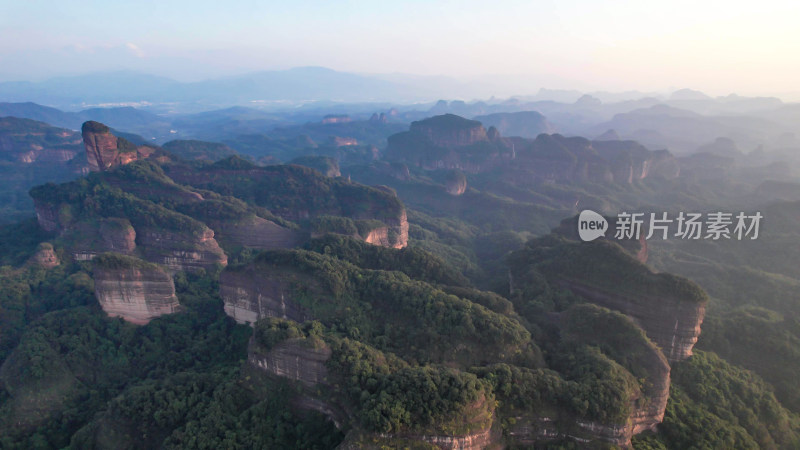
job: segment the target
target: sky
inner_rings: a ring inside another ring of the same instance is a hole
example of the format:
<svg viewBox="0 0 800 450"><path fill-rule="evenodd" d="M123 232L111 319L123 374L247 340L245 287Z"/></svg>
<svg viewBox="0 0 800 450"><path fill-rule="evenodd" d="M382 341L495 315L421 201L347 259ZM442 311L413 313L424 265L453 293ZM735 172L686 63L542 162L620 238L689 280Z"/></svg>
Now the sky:
<svg viewBox="0 0 800 450"><path fill-rule="evenodd" d="M685 0L658 1L584 0L535 1L494 0L424 1L342 0L338 1L164 0L111 1L79 0L0 0L0 80L40 80L55 76L128 69L190 81L262 70L284 69L301 66L321 66L354 73L442 75L471 80L500 75L532 93L541 87L565 89L658 91L687 87L713 94L769 95L799 92L800 68L800 2Z"/></svg>

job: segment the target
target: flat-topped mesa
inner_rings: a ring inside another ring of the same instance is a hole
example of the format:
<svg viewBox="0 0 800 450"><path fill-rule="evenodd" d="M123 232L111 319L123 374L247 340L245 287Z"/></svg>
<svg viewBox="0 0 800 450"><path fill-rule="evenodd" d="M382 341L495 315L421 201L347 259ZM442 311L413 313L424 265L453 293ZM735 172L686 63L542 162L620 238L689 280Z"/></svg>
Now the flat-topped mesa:
<svg viewBox="0 0 800 450"><path fill-rule="evenodd" d="M661 350L670 363L680 361L691 356L693 347L698 338L708 298L704 291L692 282L684 278L664 273L655 273L614 242L602 239L591 242L571 242L555 235L528 242L525 249L516 252L510 257L511 277L515 286L524 284L525 277L531 269L542 273L551 284L567 289L593 303L620 312L633 318L649 337Z"/></svg>
<svg viewBox="0 0 800 450"><path fill-rule="evenodd" d="M427 136L435 145L448 148L471 145L481 141L488 140L487 133L481 122L466 119L462 117L452 114L445 114L418 121L412 122L410 129L411 133L416 133Z"/></svg>
<svg viewBox="0 0 800 450"><path fill-rule="evenodd" d="M170 168L169 176L176 181L196 188L224 193L264 208L280 218L298 223L304 226L318 218L326 216L342 217L357 222L381 222L381 226L370 226L370 231L383 227L384 231L378 231L370 239L371 243L398 248L406 247L408 240L408 224L404 205L391 188L366 186L340 178L328 177L311 168L292 164L260 167L236 157L231 157L198 170L177 166ZM242 177L247 177L248 183L241 183ZM359 233L360 238L364 239L368 235Z"/></svg>
<svg viewBox="0 0 800 450"><path fill-rule="evenodd" d="M46 230L59 233L58 242L70 251L76 260L90 260L98 254L109 251L142 257L148 261L164 265L173 270L189 270L208 269L227 264L227 257L214 238L214 231L200 221L152 202L124 192L103 182L101 176L92 176L87 179L58 185L49 184L37 187L31 190L40 226Z"/></svg>
<svg viewBox="0 0 800 450"><path fill-rule="evenodd" d="M513 149L493 126L488 132L479 122L451 114L446 114L411 123L410 130L389 136L386 152L386 160L411 164L428 170L445 169L459 169L465 172L476 173L485 171L507 162L513 158Z"/></svg>
<svg viewBox="0 0 800 450"><path fill-rule="evenodd" d="M94 271L95 295L103 310L111 317L120 317L129 322L142 325L159 316L180 311L180 305L176 296L173 280L167 272L157 265L135 258L112 253L107 253L94 258Z"/></svg>
<svg viewBox="0 0 800 450"><path fill-rule="evenodd" d="M137 146L125 139L112 134L107 126L101 123L93 121L87 121L82 126L82 135L89 165L91 171L104 171L138 160L148 158L156 152L156 148L148 146Z"/></svg>

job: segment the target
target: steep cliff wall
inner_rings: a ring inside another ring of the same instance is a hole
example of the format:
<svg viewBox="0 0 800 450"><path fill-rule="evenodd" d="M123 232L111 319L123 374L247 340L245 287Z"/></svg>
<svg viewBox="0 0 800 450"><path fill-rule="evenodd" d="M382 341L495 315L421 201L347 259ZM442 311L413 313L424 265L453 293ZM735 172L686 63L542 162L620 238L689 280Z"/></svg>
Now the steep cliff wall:
<svg viewBox="0 0 800 450"><path fill-rule="evenodd" d="M271 221L255 216L244 219L233 221L209 221L209 225L215 230L218 240L243 246L265 250L283 248L291 248L299 245L307 238L305 233L283 227Z"/></svg>
<svg viewBox="0 0 800 450"><path fill-rule="evenodd" d="M102 308L109 316L122 318L136 324L145 324L155 317L176 312L180 309L172 278L162 269L157 266L135 258L112 254L105 254L95 258L94 267L95 294Z"/></svg>
<svg viewBox="0 0 800 450"><path fill-rule="evenodd" d="M164 265L174 270L186 270L209 269L218 264L223 266L227 264L227 257L214 238L214 232L206 227L203 232L195 235L170 231L154 228L140 228L137 233L137 240L141 247L142 254L146 260Z"/></svg>
<svg viewBox="0 0 800 450"><path fill-rule="evenodd" d="M48 269L60 265L60 261L51 243L40 243L35 254L28 259L28 264L35 265Z"/></svg>
<svg viewBox="0 0 800 450"><path fill-rule="evenodd" d="M598 305L619 311L633 318L644 330L649 338L657 344L670 362L682 361L692 355L692 349L698 339L705 313L705 304L686 300L669 294L663 295L644 294L637 296L610 291L593 284L582 282L576 278L560 280L560 285Z"/></svg>
<svg viewBox="0 0 800 450"><path fill-rule="evenodd" d="M82 135L89 165L91 171L103 171L138 160L150 157L157 149L146 146L137 146L122 138L118 138L111 133L108 127L98 122L88 121L82 125Z"/></svg>
<svg viewBox="0 0 800 450"><path fill-rule="evenodd" d="M404 209L397 218L383 219L388 226L375 228L369 231L363 238L365 242L372 244L391 248L400 249L407 247L408 243L408 232L409 226L406 213Z"/></svg>
<svg viewBox="0 0 800 450"><path fill-rule="evenodd" d="M451 195L455 196L459 196L463 194L466 190L467 186L467 180L465 175L461 171L456 170L449 172L445 178L445 187L447 192Z"/></svg>
<svg viewBox="0 0 800 450"><path fill-rule="evenodd" d="M272 375L283 377L299 382L308 387L312 387L321 384L328 384L328 370L324 364L331 357L331 349L320 341L318 346L314 346L309 339L288 339L273 346L270 350L265 352L251 340L248 352L248 363Z"/></svg>
<svg viewBox="0 0 800 450"><path fill-rule="evenodd" d="M307 319L307 315L303 310L292 298L292 291L289 285L289 280L284 281L277 277L264 276L258 277L250 272L240 272L224 271L220 276L220 295L223 299L225 312L239 323L255 323L258 319L266 317L276 317L289 319L301 322Z"/></svg>

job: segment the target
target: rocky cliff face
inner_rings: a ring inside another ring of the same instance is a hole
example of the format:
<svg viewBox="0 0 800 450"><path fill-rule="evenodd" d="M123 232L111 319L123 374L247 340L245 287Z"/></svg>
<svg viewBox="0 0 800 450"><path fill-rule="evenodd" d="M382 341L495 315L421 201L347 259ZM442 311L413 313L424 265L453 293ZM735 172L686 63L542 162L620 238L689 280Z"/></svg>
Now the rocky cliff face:
<svg viewBox="0 0 800 450"><path fill-rule="evenodd" d="M38 246L36 253L29 259L28 264L36 265L48 269L60 265L60 261L53 247L50 243L43 243Z"/></svg>
<svg viewBox="0 0 800 450"><path fill-rule="evenodd" d="M467 181L466 177L462 172L458 171L452 171L446 176L445 183L445 187L447 192L451 195L455 196L459 196L463 194L466 190L467 186Z"/></svg>
<svg viewBox="0 0 800 450"><path fill-rule="evenodd" d="M407 244L407 236L405 241L399 240L390 235L390 227L381 227L371 230L364 239L364 241L370 244L393 248L404 248Z"/></svg>
<svg viewBox="0 0 800 450"><path fill-rule="evenodd" d="M512 255L512 273L512 278L524 284L526 264L520 264L516 258L530 258L533 253L537 255L536 269L546 276L548 282L571 291L592 303L624 314L630 317L660 349L669 362L681 361L691 356L692 349L698 338L705 313L707 295L695 284L685 279L667 274L654 273L646 266L636 260L638 241L627 242L631 247L627 251L615 243L602 240L582 243L544 239L528 243L528 248ZM562 224L562 228L569 227L568 220Z"/></svg>
<svg viewBox="0 0 800 450"><path fill-rule="evenodd" d="M159 316L176 312L181 308L176 296L172 277L157 266L134 258L104 255L95 259L94 277L95 285L95 294L102 308L111 317L121 317L127 321L137 324L146 324L152 319Z"/></svg>
<svg viewBox="0 0 800 450"><path fill-rule="evenodd" d="M627 419L621 423L600 423L589 420L578 420L569 425L557 417L521 416L512 432L520 444L545 439L568 438L581 442L600 440L628 448L632 436L646 430L654 430L663 420L670 389L670 363L681 361L689 357L700 333L707 297L697 286L687 280L665 274L654 273L641 262L647 256L646 244L633 240L619 243L602 240L580 243L566 239L577 233L576 219L566 219L555 231L557 235L530 241L524 249L510 254L512 297L517 302L540 291L543 283L557 289L565 289L591 303L574 305L563 313L553 313L553 324L559 326L561 338L600 349L638 379L638 389L627 390L631 408Z"/></svg>
<svg viewBox="0 0 800 450"><path fill-rule="evenodd" d="M705 313L705 304L690 302L671 296L643 295L637 298L613 292L572 279L562 281L561 286L565 287L595 304L621 312L633 318L642 328L653 342L657 344L670 362L682 361L692 355L692 349L699 336Z"/></svg>
<svg viewBox="0 0 800 450"><path fill-rule="evenodd" d="M227 264L227 257L214 238L214 232L207 228L200 235L195 236L158 229L142 228L137 233L143 256L148 260L168 267L174 270L188 270L209 269L218 264L223 266Z"/></svg>
<svg viewBox="0 0 800 450"><path fill-rule="evenodd" d="M54 127L42 122L9 116L0 118L0 159L24 164L43 163L65 163L75 158L80 150L81 138L79 134L70 130Z"/></svg>
<svg viewBox="0 0 800 450"><path fill-rule="evenodd" d="M62 231L62 240L75 259L80 261L90 260L99 254L106 252L114 252L126 255L133 255L136 249L136 231L127 219L117 218L108 218L74 223Z"/></svg>
<svg viewBox="0 0 800 450"><path fill-rule="evenodd" d="M284 248L291 248L299 245L306 239L306 235L300 231L288 229L270 221L257 216L252 216L243 220L231 221L210 221L209 225L216 231L217 239L224 243L229 242L239 245L264 250Z"/></svg>
<svg viewBox="0 0 800 450"><path fill-rule="evenodd" d="M634 141L593 141L578 137L565 137L558 134L537 134L535 139L519 137L503 138L499 129L493 126L487 131L476 121L471 121L451 114L447 114L412 123L410 130L389 137L386 155L389 160L414 164L427 170L458 169L470 173L479 173L499 169L516 183L561 182L596 182L629 184L650 176L673 178L679 175L677 161L667 151L651 152ZM497 119L504 128L517 129L505 123L509 118L499 118L491 116L483 116L486 120ZM522 116L518 119L524 122L527 118Z"/></svg>
<svg viewBox="0 0 800 450"><path fill-rule="evenodd" d="M39 225L45 230L60 233L60 239L76 260L89 260L101 253L110 251L130 255L136 254L149 261L166 266L173 270L185 270L210 269L218 265L227 265L227 257L216 241L214 231L202 224L185 217L172 214L193 228L184 230L153 225L148 226L145 218L131 216L131 219L116 217L74 217L73 206L67 203L53 203L34 196ZM248 230L258 232L267 229L273 231L272 223L264 220L258 222L254 224L244 223L239 227L233 222L230 229L233 237ZM292 236L274 234L254 238L260 240L280 243L280 239L287 239ZM137 225L133 226L130 220L135 220Z"/></svg>
<svg viewBox="0 0 800 450"><path fill-rule="evenodd" d="M308 387L313 387L319 384L328 384L328 371L324 363L331 357L331 349L320 341L318 347L314 347L308 339L289 339L275 345L269 351L264 352L251 340L248 353L248 363L272 375L283 377L299 382Z"/></svg>
<svg viewBox="0 0 800 450"><path fill-rule="evenodd" d="M52 233L60 230L58 212L55 205L37 201L34 198L34 206L39 226L45 231Z"/></svg>
<svg viewBox="0 0 800 450"><path fill-rule="evenodd" d="M255 323L258 319L266 317L278 317L302 322L308 318L302 308L292 299L290 286L286 285L289 281L283 281L277 277L259 277L246 271L240 272L224 271L220 276L220 295L223 299L225 312L239 323Z"/></svg>
<svg viewBox="0 0 800 450"><path fill-rule="evenodd" d="M88 121L82 125L82 135L87 157L91 171L103 171L141 159L145 159L149 157L155 152L156 148L145 146L136 146L124 139L113 136L108 127L98 122Z"/></svg>

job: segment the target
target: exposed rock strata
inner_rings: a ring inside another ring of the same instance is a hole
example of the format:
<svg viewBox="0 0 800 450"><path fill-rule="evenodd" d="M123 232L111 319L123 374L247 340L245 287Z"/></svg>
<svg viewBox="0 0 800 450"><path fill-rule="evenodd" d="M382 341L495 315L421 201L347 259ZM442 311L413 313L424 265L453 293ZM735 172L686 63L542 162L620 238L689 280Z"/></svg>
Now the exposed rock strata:
<svg viewBox="0 0 800 450"><path fill-rule="evenodd" d="M328 371L324 363L331 357L331 349L322 343L318 348L313 347L308 339L289 339L275 345L267 352L263 353L259 351L256 345L251 341L248 356L248 363L272 375L283 377L299 382L308 387L312 387L321 384L328 384Z"/></svg>
<svg viewBox="0 0 800 450"><path fill-rule="evenodd" d="M306 234L296 230L292 230L281 226L269 220L253 216L246 219L235 221L212 221L208 224L214 229L219 240L226 242L231 242L243 246L265 250L294 247L300 245L306 238Z"/></svg>
<svg viewBox="0 0 800 450"><path fill-rule="evenodd" d="M227 315L235 319L238 323L254 323L259 319L266 317L277 317L302 322L308 318L302 308L293 301L290 296L291 289L279 277L255 277L246 272L238 272L224 271L220 276L220 294L224 301L224 309Z"/></svg>
<svg viewBox="0 0 800 450"><path fill-rule="evenodd" d="M29 259L28 263L48 269L60 265L60 261L51 244L47 243L43 243L38 246L36 253Z"/></svg>
<svg viewBox="0 0 800 450"><path fill-rule="evenodd" d="M624 294L611 292L573 279L561 281L561 286L565 287L598 305L621 312L631 317L645 332L650 339L659 346L667 359L671 362L682 361L692 355L692 349L698 339L705 313L705 305L669 296L653 296L643 295L637 299Z"/></svg>
<svg viewBox="0 0 800 450"><path fill-rule="evenodd" d="M436 145L447 148L470 145L480 141L485 141L488 139L486 129L482 126L480 122L468 120L452 114L447 114L420 121L412 122L410 129L411 132L426 136Z"/></svg>
<svg viewBox="0 0 800 450"><path fill-rule="evenodd" d="M227 257L214 238L214 232L207 228L198 236L188 236L184 233L180 233L163 230L145 228L138 231L138 241L141 246L142 253L146 260L164 265L174 270L188 270L209 269L218 264L223 266L227 264Z"/></svg>
<svg viewBox="0 0 800 450"><path fill-rule="evenodd" d="M180 308L172 279L168 273L154 265L128 257L125 264L107 264L104 260L97 264L94 270L95 294L102 308L111 317L121 317L127 321L137 324L146 324L153 318L177 312ZM138 261L133 263L128 263L129 260Z"/></svg>
<svg viewBox="0 0 800 450"><path fill-rule="evenodd" d="M91 171L105 171L141 159L145 159L151 156L157 149L147 146L135 146L126 140L114 136L106 126L97 122L89 121L82 125L82 135L89 165Z"/></svg>
<svg viewBox="0 0 800 450"><path fill-rule="evenodd" d="M629 184L648 177L674 178L680 174L680 168L676 159L666 150L652 152L634 141L604 140L591 141L581 137L565 137L558 134L540 134L534 139L519 137L503 138L497 128L491 127L487 132L478 121L471 121L451 114L447 114L412 123L409 131L395 134L388 138L387 159L412 164L427 170L458 169L470 173L480 173L497 169L503 170L510 181L522 185L544 182L595 182Z"/></svg>

